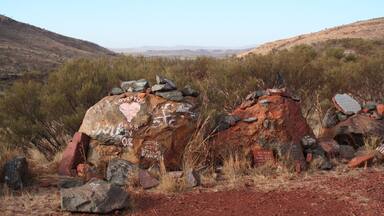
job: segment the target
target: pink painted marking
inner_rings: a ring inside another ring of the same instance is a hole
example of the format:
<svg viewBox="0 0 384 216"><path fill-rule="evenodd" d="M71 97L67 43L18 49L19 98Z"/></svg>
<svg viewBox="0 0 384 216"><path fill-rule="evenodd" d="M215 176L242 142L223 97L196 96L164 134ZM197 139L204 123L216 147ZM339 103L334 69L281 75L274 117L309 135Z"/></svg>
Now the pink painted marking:
<svg viewBox="0 0 384 216"><path fill-rule="evenodd" d="M119 109L123 114L126 118L129 123L130 123L135 116L136 116L140 109L140 104L136 102L131 102L133 103L122 103L119 107Z"/></svg>

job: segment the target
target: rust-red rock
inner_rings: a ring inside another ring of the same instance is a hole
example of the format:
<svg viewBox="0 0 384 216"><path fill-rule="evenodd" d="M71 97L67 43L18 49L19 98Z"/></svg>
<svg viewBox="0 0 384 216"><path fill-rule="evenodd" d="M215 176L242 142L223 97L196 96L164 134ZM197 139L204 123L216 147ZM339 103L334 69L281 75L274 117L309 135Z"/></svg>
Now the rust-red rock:
<svg viewBox="0 0 384 216"><path fill-rule="evenodd" d="M81 163L85 162L88 149L89 142L89 138L86 134L78 132L76 132L72 139L64 150L61 162L60 161L58 173L61 175L73 176L76 175L76 166Z"/></svg>
<svg viewBox="0 0 384 216"><path fill-rule="evenodd" d="M258 148L272 150L276 151L278 156L284 156L291 155L294 160L300 162L301 166L305 167L305 160L301 145L301 139L306 135L313 136L313 132L302 115L301 110L300 103L284 95L263 96L259 98L256 104L245 102L248 105L241 105L230 114L245 119L253 117L258 120L254 122L248 122L240 121L233 126L216 134L214 141L215 147L219 151L228 147L243 147L246 151L254 148Z"/></svg>

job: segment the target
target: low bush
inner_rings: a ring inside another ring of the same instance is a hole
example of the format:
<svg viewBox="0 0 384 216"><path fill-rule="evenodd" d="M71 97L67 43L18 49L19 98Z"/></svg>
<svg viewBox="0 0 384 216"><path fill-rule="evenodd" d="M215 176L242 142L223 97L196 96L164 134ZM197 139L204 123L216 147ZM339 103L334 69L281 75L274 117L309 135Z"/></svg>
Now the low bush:
<svg viewBox="0 0 384 216"><path fill-rule="evenodd" d="M0 99L0 134L1 142L13 147L18 147L24 149L34 146L45 155L48 159L52 159L55 154L60 151L68 137L77 130L87 109L107 94L112 87L118 86L120 81L144 78L154 84L156 73L174 80L179 87L189 84L203 93L200 99L206 106L204 116L210 115L212 120L216 114L230 111L241 102L244 97L251 91L262 88L269 88L274 87L276 75L279 71L284 77L286 87L301 97L304 113L308 116L320 110L325 110L330 104L329 99L337 92L349 92L362 99L381 101L384 97L384 41L370 41L358 39L343 39L330 41L312 46L303 45L265 55L251 55L244 58L235 58L217 59L205 57L190 59L149 58L126 56L96 59L81 59L68 62L50 74L47 80L25 79L16 82ZM347 60L342 56L342 50L354 50L354 58ZM315 102L317 108L313 109Z"/></svg>

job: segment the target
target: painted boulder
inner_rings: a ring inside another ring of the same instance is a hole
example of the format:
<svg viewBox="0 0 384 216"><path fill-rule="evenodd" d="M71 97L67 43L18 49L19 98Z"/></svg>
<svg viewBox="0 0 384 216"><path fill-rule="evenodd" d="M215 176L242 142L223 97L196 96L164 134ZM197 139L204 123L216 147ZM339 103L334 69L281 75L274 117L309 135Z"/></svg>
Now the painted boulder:
<svg viewBox="0 0 384 216"><path fill-rule="evenodd" d="M107 96L90 108L86 113L79 131L86 134L91 137L90 145L87 157L88 162L105 167L108 161L114 158L121 158L135 164L139 164L142 167L148 167L162 160L168 170L180 169L182 156L184 149L196 127L196 122L198 115L198 106L195 98L191 97L184 97L182 101L176 101L168 100L162 97L146 93L125 93L120 95Z"/></svg>

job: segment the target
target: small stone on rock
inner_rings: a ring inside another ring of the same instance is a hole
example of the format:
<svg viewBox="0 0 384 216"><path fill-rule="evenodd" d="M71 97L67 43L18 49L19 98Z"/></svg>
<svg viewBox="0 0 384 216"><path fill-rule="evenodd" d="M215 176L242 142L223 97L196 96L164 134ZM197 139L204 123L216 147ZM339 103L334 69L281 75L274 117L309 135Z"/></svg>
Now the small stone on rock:
<svg viewBox="0 0 384 216"><path fill-rule="evenodd" d="M183 96L181 92L182 91L174 90L173 91L161 92L156 92L156 95L164 98L170 100L177 101L181 101L183 100Z"/></svg>
<svg viewBox="0 0 384 216"><path fill-rule="evenodd" d="M110 95L119 95L124 93L124 92L121 88L117 87L113 87L115 88L112 88Z"/></svg>
<svg viewBox="0 0 384 216"><path fill-rule="evenodd" d="M146 90L149 86L149 82L148 81L144 79L139 79L141 80L126 81L121 83L121 87L124 91L129 92L142 92Z"/></svg>

